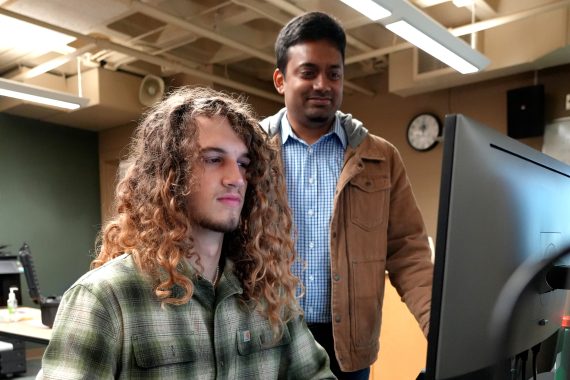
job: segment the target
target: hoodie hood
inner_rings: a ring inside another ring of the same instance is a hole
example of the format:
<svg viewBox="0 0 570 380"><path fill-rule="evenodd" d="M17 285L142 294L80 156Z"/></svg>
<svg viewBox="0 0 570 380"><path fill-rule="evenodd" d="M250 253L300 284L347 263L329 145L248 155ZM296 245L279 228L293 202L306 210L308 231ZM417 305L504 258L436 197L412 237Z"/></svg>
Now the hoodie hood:
<svg viewBox="0 0 570 380"><path fill-rule="evenodd" d="M355 118L353 118L351 114L347 114L337 111L336 114L340 121L341 125L344 129L347 136L348 143L352 148L356 148L364 139L368 134L368 130L364 127L362 122ZM262 128L272 137L279 133L281 126L281 121L286 113L286 108L283 108L275 114L262 120L261 123Z"/></svg>

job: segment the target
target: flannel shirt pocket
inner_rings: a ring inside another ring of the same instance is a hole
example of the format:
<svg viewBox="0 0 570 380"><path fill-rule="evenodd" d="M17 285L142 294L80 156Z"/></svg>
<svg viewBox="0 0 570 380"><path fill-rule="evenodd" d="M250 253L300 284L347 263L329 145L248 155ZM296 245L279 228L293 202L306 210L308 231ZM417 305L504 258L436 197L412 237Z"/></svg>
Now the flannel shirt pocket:
<svg viewBox="0 0 570 380"><path fill-rule="evenodd" d="M187 335L173 334L147 334L141 335L135 335L131 337L135 360L138 366L144 368L152 368L161 366L195 361L200 357L199 353L195 352L195 345L192 345L191 340Z"/></svg>
<svg viewBox="0 0 570 380"><path fill-rule="evenodd" d="M249 355L270 349L290 344L291 338L287 325L283 326L283 334L281 339L273 339L273 332L270 327L266 326L262 328L252 329L241 329L237 331L238 353L243 356Z"/></svg>

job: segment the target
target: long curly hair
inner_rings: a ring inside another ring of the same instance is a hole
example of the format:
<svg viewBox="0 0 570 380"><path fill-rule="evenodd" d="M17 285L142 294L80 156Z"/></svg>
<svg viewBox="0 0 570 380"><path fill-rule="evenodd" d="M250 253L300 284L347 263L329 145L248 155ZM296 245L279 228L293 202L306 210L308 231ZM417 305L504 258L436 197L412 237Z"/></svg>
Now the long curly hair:
<svg viewBox="0 0 570 380"><path fill-rule="evenodd" d="M266 315L276 334L280 333L284 324L300 312L295 299L295 291L299 281L289 270L295 258L294 245L291 238L292 220L286 197L285 187L278 150L261 128L250 107L240 98L206 88L184 87L176 90L150 110L136 129L128 160L129 168L124 178L119 182L116 192L116 216L105 224L99 238L97 255L90 267L95 268L124 253L131 253L140 270L152 279L156 296L164 303L178 305L187 303L193 295L193 283L180 270L184 265L185 258L199 255L194 249L187 199L191 194L199 152L196 117L226 117L236 133L245 142L251 162L246 173L248 184L238 229L224 235L223 254L234 262L234 271L244 287L243 299ZM183 292L174 291L175 287L183 288Z"/></svg>

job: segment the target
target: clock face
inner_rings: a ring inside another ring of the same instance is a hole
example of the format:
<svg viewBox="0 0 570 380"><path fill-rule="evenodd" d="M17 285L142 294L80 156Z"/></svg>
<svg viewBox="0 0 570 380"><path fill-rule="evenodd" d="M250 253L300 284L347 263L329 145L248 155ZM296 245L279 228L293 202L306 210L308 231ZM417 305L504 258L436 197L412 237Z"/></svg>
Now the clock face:
<svg viewBox="0 0 570 380"><path fill-rule="evenodd" d="M422 113L413 118L408 127L407 136L408 143L415 149L419 151L426 151L432 149L438 142L439 137L441 133L441 124L437 116L427 113Z"/></svg>

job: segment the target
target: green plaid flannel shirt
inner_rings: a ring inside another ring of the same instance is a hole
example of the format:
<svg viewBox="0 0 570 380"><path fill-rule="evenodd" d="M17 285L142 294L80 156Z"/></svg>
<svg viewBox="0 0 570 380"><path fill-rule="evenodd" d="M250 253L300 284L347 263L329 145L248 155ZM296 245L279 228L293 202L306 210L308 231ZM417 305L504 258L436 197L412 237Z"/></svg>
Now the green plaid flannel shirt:
<svg viewBox="0 0 570 380"><path fill-rule="evenodd" d="M44 354L42 365L43 379L251 379L334 379L326 352L315 342L301 316L287 323L282 339L274 342L269 322L257 312L247 309L240 300L242 288L232 269L232 264L228 261L215 292L211 284L202 278L194 276L188 267L183 272L194 279L195 291L189 303L177 306L169 305L162 306L153 293L151 283L137 270L131 255L122 255L103 266L89 272L80 279L65 293L55 321L52 338Z"/></svg>

